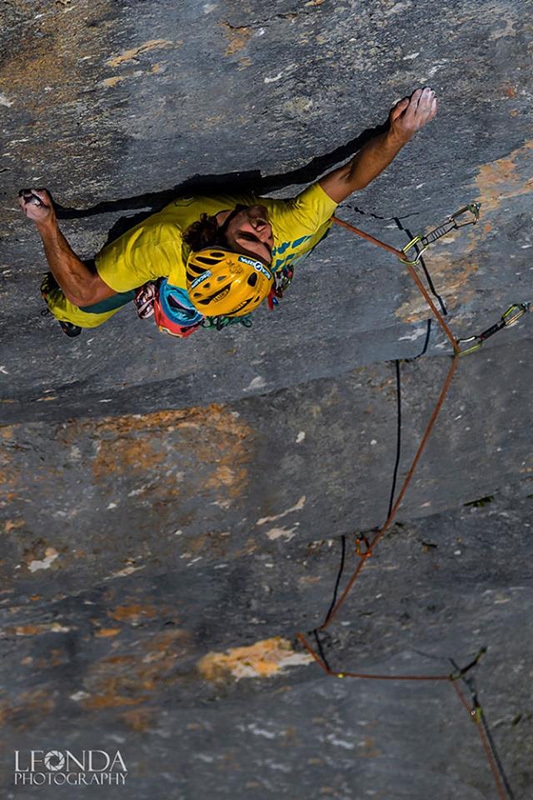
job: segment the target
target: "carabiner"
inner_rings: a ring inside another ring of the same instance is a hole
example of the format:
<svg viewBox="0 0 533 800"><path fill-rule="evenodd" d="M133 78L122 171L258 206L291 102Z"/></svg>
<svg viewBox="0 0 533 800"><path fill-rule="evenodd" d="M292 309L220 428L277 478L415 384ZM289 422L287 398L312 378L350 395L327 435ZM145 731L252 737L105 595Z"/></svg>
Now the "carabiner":
<svg viewBox="0 0 533 800"><path fill-rule="evenodd" d="M456 340L458 345L472 342L476 342L472 346L464 350L460 351L459 356L463 356L476 351L481 348L485 340L504 328L511 327L517 323L522 316L530 310L531 305L528 301L524 303L512 304L501 316L499 321L484 331L479 334L465 338Z"/></svg>
<svg viewBox="0 0 533 800"><path fill-rule="evenodd" d="M472 202L453 214L449 219L455 221L455 227L458 228L471 224L475 225L479 221L481 203L477 202ZM463 222L457 223L456 219L467 213L471 213L473 219L469 219Z"/></svg>
<svg viewBox="0 0 533 800"><path fill-rule="evenodd" d="M370 557L372 554L370 543L366 535L362 534L358 534L355 539L355 554L362 558ZM364 551L362 546L362 545L364 545Z"/></svg>
<svg viewBox="0 0 533 800"><path fill-rule="evenodd" d="M403 248L402 252L406 257L409 250L416 246L416 257L413 259L398 259L403 263L409 266L416 265L427 248L436 241L449 233L453 230L472 224L474 225L478 222L480 213L480 203L474 202L463 207L449 217L443 224L432 230L428 234L416 236ZM457 220L466 214L470 214L471 218L461 222Z"/></svg>
<svg viewBox="0 0 533 800"><path fill-rule="evenodd" d="M506 312L502 315L502 319L504 322L505 327L511 327L516 324L521 317L530 310L531 303L527 302L526 303L514 304L509 307Z"/></svg>

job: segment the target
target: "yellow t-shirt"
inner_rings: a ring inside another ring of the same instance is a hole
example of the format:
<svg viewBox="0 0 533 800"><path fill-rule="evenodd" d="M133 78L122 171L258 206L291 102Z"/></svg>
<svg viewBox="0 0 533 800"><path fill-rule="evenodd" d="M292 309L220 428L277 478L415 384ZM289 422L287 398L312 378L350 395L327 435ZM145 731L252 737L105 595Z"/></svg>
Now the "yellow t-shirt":
<svg viewBox="0 0 533 800"><path fill-rule="evenodd" d="M308 254L326 233L337 205L316 182L294 198L285 200L259 197L252 195L180 198L167 205L162 211L151 216L107 246L95 258L98 274L107 285L116 292L124 292L161 277L167 277L170 284L186 289L185 265L191 248L183 242L183 232L204 213L212 216L223 210L232 209L238 204L246 205L263 204L267 209L274 239L272 269L276 271Z"/></svg>

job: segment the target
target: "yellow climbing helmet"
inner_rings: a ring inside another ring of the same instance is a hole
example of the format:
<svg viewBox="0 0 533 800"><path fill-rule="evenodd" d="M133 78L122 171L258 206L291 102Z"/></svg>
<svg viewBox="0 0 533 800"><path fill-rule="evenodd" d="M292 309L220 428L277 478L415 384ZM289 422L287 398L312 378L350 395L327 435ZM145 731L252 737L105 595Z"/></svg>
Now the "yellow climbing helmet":
<svg viewBox="0 0 533 800"><path fill-rule="evenodd" d="M188 294L195 308L206 316L240 316L253 312L269 294L274 282L273 274L268 267L259 260L222 248L210 247L191 253L187 261L186 272Z"/></svg>

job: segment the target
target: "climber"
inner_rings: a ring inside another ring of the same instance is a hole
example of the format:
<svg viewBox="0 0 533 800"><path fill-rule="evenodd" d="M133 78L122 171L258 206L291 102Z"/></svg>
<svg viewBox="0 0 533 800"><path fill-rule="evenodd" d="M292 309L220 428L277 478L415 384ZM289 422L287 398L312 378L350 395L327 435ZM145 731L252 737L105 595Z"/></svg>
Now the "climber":
<svg viewBox="0 0 533 800"><path fill-rule="evenodd" d="M34 222L41 237L50 271L43 282L41 291L48 308L69 336L78 335L82 328L97 327L133 299L141 317L154 313L159 328L177 336L186 336L201 327L221 327L231 322L248 320L248 316L267 297L271 306L275 304L292 278L294 266L316 246L327 233L336 207L354 192L363 189L385 169L414 134L434 118L438 107L435 92L427 87L418 89L394 105L389 114L387 129L367 141L350 161L328 173L294 198L281 200L251 195L178 198L102 249L92 261L82 261L74 252L59 228L51 197L45 189L24 189L19 194L19 205L26 216Z"/></svg>

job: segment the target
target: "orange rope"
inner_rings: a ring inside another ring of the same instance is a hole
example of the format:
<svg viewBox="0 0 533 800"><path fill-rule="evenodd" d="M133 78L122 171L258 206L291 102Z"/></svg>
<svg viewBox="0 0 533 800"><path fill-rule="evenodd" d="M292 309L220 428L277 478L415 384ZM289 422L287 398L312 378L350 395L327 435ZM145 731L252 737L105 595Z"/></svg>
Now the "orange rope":
<svg viewBox="0 0 533 800"><path fill-rule="evenodd" d="M350 678L389 681L450 681L450 675L412 676L381 675L341 671L334 671L329 668L325 662L321 659L302 633L298 633L297 637L314 659L329 676L340 678Z"/></svg>
<svg viewBox="0 0 533 800"><path fill-rule="evenodd" d="M329 625L346 599L357 579L366 561L371 555L374 549L394 520L428 440L446 396L459 361L459 357L457 353L453 359L438 399L410 468L405 478L396 500L386 521L382 527L375 535L371 541L368 550L360 557L360 561L350 579L340 598L332 609L324 622L317 630L323 630Z"/></svg>
<svg viewBox="0 0 533 800"><path fill-rule="evenodd" d="M468 712L471 719L476 722L476 726L478 730L486 756L498 790L499 795L501 800L507 800L507 796L503 785L487 738L482 726L474 719L475 711L469 705L456 682L454 680L453 685L455 690L462 704Z"/></svg>
<svg viewBox="0 0 533 800"><path fill-rule="evenodd" d="M402 502L434 426L449 389L459 361L460 349L457 341L444 321L412 265L405 263L404 253L384 243L372 236L333 216L334 222L397 256L407 267L415 283L431 309L441 327L453 346L454 356L437 401L408 472L387 519L371 540L366 551L359 556L360 560L340 598L331 609L321 626L317 628L317 632L329 626L345 601L369 557L392 523ZM452 683L461 703L468 712L471 720L475 714L468 704L453 677L449 675L417 676L404 676L374 675L363 673L333 671L326 662L309 643L303 633L299 632L297 638L324 672L330 677L390 681L447 681ZM501 800L507 800L505 790L486 734L482 725L478 722L477 727L490 768Z"/></svg>
<svg viewBox="0 0 533 800"><path fill-rule="evenodd" d="M377 239L371 235L338 218L334 215L331 220L338 225L347 229L364 239L388 251L400 259L405 258L405 254L401 251Z"/></svg>
<svg viewBox="0 0 533 800"><path fill-rule="evenodd" d="M452 345L454 353L458 353L460 348L455 338L431 298L412 265L405 263L405 254L401 251L377 239L369 234L334 216L331 218L336 224L349 230L364 239L371 242L393 254L403 262L408 269L419 290L422 294Z"/></svg>

